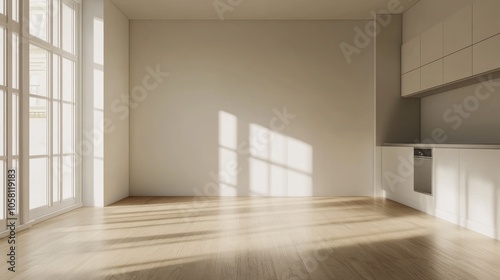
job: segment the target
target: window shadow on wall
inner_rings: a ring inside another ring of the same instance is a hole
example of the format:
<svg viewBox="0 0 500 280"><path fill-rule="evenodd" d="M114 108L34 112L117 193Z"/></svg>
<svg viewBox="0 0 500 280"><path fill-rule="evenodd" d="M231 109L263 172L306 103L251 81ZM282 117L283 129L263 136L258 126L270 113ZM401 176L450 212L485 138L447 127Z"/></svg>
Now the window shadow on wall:
<svg viewBox="0 0 500 280"><path fill-rule="evenodd" d="M294 196L313 196L313 149L311 145L302 141L267 127L254 123L239 122L237 116L224 111L219 111L219 164L218 169L219 195L226 196L246 195L255 196L275 196L279 197Z"/></svg>

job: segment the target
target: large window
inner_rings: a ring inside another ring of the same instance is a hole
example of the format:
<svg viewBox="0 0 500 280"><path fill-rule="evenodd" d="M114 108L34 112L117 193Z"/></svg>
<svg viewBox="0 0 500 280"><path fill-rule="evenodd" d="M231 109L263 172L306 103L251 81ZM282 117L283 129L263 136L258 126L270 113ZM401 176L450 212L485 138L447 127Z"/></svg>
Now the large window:
<svg viewBox="0 0 500 280"><path fill-rule="evenodd" d="M20 50L20 35L21 27L19 21L19 0L0 0L0 231L5 229L6 225L5 223L6 219L7 170L15 169L17 172L19 164L19 126L20 74L19 60Z"/></svg>
<svg viewBox="0 0 500 280"><path fill-rule="evenodd" d="M29 59L29 195L30 218L34 218L58 210L76 203L78 198L78 167L75 162L76 156L77 122L79 67L78 33L79 4L72 0L29 0L30 34Z"/></svg>
<svg viewBox="0 0 500 280"><path fill-rule="evenodd" d="M24 222L75 204L79 201L79 167L75 164L76 142L78 138L79 74L79 36L80 0L0 0L0 232L6 229L6 217L7 174L8 170L15 170L17 174L17 202L16 213L21 214L20 219ZM23 141L19 139L23 130Z"/></svg>

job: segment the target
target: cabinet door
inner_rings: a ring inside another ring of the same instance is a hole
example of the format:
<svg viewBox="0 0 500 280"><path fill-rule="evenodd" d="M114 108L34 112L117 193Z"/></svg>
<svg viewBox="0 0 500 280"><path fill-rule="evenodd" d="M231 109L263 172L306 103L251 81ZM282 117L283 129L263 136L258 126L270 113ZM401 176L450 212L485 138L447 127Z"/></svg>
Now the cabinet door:
<svg viewBox="0 0 500 280"><path fill-rule="evenodd" d="M421 66L421 59L420 36L418 36L413 39L402 46L402 74L404 74L414 70Z"/></svg>
<svg viewBox="0 0 500 280"><path fill-rule="evenodd" d="M500 225L500 171L500 150L470 150L460 150L460 167L461 209L461 216L467 220L468 227L472 229L488 235L496 227Z"/></svg>
<svg viewBox="0 0 500 280"><path fill-rule="evenodd" d="M444 84L449 83L463 79L472 76L473 72L472 57L472 46L448 56L444 58Z"/></svg>
<svg viewBox="0 0 500 280"><path fill-rule="evenodd" d="M461 10L448 18L444 22L444 55L446 56L453 53L468 47L472 45L473 38L472 31L472 5L470 5Z"/></svg>
<svg viewBox="0 0 500 280"><path fill-rule="evenodd" d="M421 70L421 90L424 90L432 88L438 86L442 85L444 82L444 76L443 78L444 72L443 59L441 59L437 61L422 67Z"/></svg>
<svg viewBox="0 0 500 280"><path fill-rule="evenodd" d="M459 173L460 168L459 163L459 149L434 149L433 159L434 161L434 186L435 198L436 216L457 224L459 223L460 196L459 193L460 188Z"/></svg>
<svg viewBox="0 0 500 280"><path fill-rule="evenodd" d="M440 23L426 31L421 34L421 65L425 65L435 61L443 57L443 23Z"/></svg>
<svg viewBox="0 0 500 280"><path fill-rule="evenodd" d="M473 69L474 75L479 74L490 71L500 68L500 35L496 36L488 39L477 44L473 46Z"/></svg>
<svg viewBox="0 0 500 280"><path fill-rule="evenodd" d="M473 27L474 43L477 43L500 33L500 18L499 14L500 8L500 0L476 0L473 5Z"/></svg>
<svg viewBox="0 0 500 280"><path fill-rule="evenodd" d="M419 92L421 89L421 73L420 69L417 69L405 74L403 74L402 79L402 96L404 97Z"/></svg>
<svg viewBox="0 0 500 280"><path fill-rule="evenodd" d="M403 147L382 147L382 187L385 192L387 197L398 202L405 204L413 199L413 178L413 148Z"/></svg>

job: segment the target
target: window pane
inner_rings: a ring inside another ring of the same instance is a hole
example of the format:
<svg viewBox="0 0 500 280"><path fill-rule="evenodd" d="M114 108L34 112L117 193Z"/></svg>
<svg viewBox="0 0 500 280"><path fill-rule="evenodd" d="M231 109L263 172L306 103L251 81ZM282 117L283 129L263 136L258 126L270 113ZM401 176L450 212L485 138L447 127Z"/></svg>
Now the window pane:
<svg viewBox="0 0 500 280"><path fill-rule="evenodd" d="M60 145L60 102L53 102L52 112L53 112L52 120L53 140L53 148L52 153L55 154L59 154L60 152L59 143Z"/></svg>
<svg viewBox="0 0 500 280"><path fill-rule="evenodd" d="M47 41L48 19L48 0L29 0L30 6L29 8L30 12L30 33L35 36L43 40Z"/></svg>
<svg viewBox="0 0 500 280"><path fill-rule="evenodd" d="M75 157L73 156L64 156L63 159L63 199L73 198L74 196L74 189L75 185L74 182L75 182L74 178L75 162L74 163Z"/></svg>
<svg viewBox="0 0 500 280"><path fill-rule="evenodd" d="M0 12L1 14L5 14L5 0L0 0Z"/></svg>
<svg viewBox="0 0 500 280"><path fill-rule="evenodd" d="M5 146L4 148L5 142L5 138L6 134L5 129L6 128L5 123L5 116L7 109L5 105L6 104L5 100L6 96L4 91L0 90L0 156L4 156L5 154Z"/></svg>
<svg viewBox="0 0 500 280"><path fill-rule="evenodd" d="M12 0L12 13L11 17L14 21L18 22L19 20L19 0Z"/></svg>
<svg viewBox="0 0 500 280"><path fill-rule="evenodd" d="M6 193L6 179L4 175L5 173L5 162L2 160L0 160L0 207L0 220L5 219L5 200L4 193ZM0 230L4 230L4 228L1 228Z"/></svg>
<svg viewBox="0 0 500 280"><path fill-rule="evenodd" d="M47 155L48 151L47 145L48 141L47 137L48 123L47 101L42 99L36 98L30 98L30 155L34 156L37 155Z"/></svg>
<svg viewBox="0 0 500 280"><path fill-rule="evenodd" d="M19 89L19 51L20 47L19 40L19 34L18 34L14 32L12 34L12 88L17 89Z"/></svg>
<svg viewBox="0 0 500 280"><path fill-rule="evenodd" d="M52 188L53 202L59 202L60 200L60 196L59 192L60 188L60 172L61 162L60 164L61 157L57 156L53 157L53 167L52 165L53 174L52 183L53 181Z"/></svg>
<svg viewBox="0 0 500 280"><path fill-rule="evenodd" d="M67 154L68 153L74 153L74 105L68 104L63 104L63 114L62 118L63 124L63 152Z"/></svg>
<svg viewBox="0 0 500 280"><path fill-rule="evenodd" d="M5 58L6 50L6 46L5 29L2 27L0 27L0 85L6 86L5 80L6 72L6 62Z"/></svg>
<svg viewBox="0 0 500 280"><path fill-rule="evenodd" d="M52 42L54 46L60 48L60 24L61 26L60 17L61 19L60 12L60 1L58 0L53 0L53 8L52 10L53 14L52 19L53 17L53 38Z"/></svg>
<svg viewBox="0 0 500 280"><path fill-rule="evenodd" d="M75 84L74 86L75 76L75 64L73 61L63 58L63 75L62 79L63 83L62 94L63 100L73 102L74 98L74 92Z"/></svg>
<svg viewBox="0 0 500 280"><path fill-rule="evenodd" d="M47 51L33 45L30 45L30 94L38 95L43 96L47 96L48 88L48 74L47 76L48 68L48 53Z"/></svg>
<svg viewBox="0 0 500 280"><path fill-rule="evenodd" d="M59 100L60 98L60 79L61 75L60 68L60 56L56 54L53 54L53 69L52 67L53 73L53 99L55 99Z"/></svg>
<svg viewBox="0 0 500 280"><path fill-rule="evenodd" d="M47 161L46 157L41 159L30 159L29 173L30 177L30 209L38 208L39 207L48 205L47 192Z"/></svg>
<svg viewBox="0 0 500 280"><path fill-rule="evenodd" d="M20 105L19 98L18 94L12 94L12 114L10 122L11 122L12 132L12 137L11 141L12 153L13 156L19 156L19 123L20 125L19 116L19 107Z"/></svg>
<svg viewBox="0 0 500 280"><path fill-rule="evenodd" d="M71 1L64 1L62 7L63 11L62 16L63 25L62 23L63 33L63 38L62 36L63 44L63 49L71 53L75 53L74 49L75 43L75 4Z"/></svg>

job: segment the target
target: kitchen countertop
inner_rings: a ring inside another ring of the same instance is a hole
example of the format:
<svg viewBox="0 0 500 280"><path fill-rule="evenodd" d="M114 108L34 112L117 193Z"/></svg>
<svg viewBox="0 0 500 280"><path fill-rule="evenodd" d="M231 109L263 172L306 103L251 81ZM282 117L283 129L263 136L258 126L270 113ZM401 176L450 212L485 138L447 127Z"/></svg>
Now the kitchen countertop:
<svg viewBox="0 0 500 280"><path fill-rule="evenodd" d="M500 149L500 144L434 144L412 143L386 143L382 146L404 147L426 148L444 148L465 149Z"/></svg>

